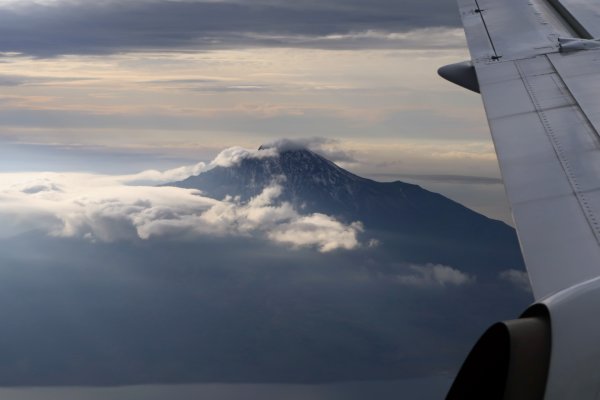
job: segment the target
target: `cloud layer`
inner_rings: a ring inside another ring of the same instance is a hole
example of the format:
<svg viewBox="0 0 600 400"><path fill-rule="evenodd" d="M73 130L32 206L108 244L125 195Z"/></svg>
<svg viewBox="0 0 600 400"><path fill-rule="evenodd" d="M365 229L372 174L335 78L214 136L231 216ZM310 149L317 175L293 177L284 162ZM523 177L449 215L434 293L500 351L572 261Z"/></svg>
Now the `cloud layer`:
<svg viewBox="0 0 600 400"><path fill-rule="evenodd" d="M406 32L434 27L458 26L458 14L453 1L411 0L400 2L389 0L366 1L352 0L338 0L323 2L308 0L295 1L271 0L237 1L233 0L203 1L186 0L171 1L142 0L122 2L111 0L97 1L59 0L55 1L5 1L0 3L0 51L25 53L41 56L51 56L59 54L101 54L144 49L170 49L179 48L214 49L261 46L274 47L346 48L397 48L400 42L408 46L416 39ZM433 32L422 31L418 38L422 44L424 37L435 36Z"/></svg>
<svg viewBox="0 0 600 400"><path fill-rule="evenodd" d="M527 272L513 269L503 271L499 274L499 278L510 283L516 287L523 290L527 292L531 292L531 286Z"/></svg>
<svg viewBox="0 0 600 400"><path fill-rule="evenodd" d="M358 234L363 230L359 222L346 225L329 216L322 214L301 215L289 203L277 201L283 189L276 180L259 195L246 202L230 196L220 201L203 196L199 190L141 185L140 182L157 183L179 180L216 165L229 166L245 157L271 156L272 151L255 151L238 148L231 148L223 151L208 167L202 163L161 172L157 171L146 171L139 174L118 176L83 174L3 174L2 181L6 183L0 189L0 218L3 228L0 232L3 236L12 236L31 229L42 230L57 237L80 237L93 241L112 242L122 240L143 240L155 237L187 239L203 236L243 236L263 238L294 247L313 247L324 253L339 249L353 249L359 246Z"/></svg>
<svg viewBox="0 0 600 400"><path fill-rule="evenodd" d="M428 264L423 266L415 265L410 266L411 274L403 275L397 277L397 281L402 284L419 287L428 286L439 286L443 287L448 286L460 286L476 282L476 278L462 272L449 266Z"/></svg>

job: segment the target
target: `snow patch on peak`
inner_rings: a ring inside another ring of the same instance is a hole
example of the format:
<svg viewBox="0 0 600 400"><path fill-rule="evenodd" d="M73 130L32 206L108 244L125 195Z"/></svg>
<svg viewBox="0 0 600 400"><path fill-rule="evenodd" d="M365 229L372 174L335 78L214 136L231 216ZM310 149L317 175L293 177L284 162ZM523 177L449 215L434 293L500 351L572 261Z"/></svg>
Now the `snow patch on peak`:
<svg viewBox="0 0 600 400"><path fill-rule="evenodd" d="M295 139L297 140L289 139L278 139L278 140L264 144L259 147L259 151L263 151L274 150L281 152L301 150L309 150L310 146L314 139Z"/></svg>
<svg viewBox="0 0 600 400"><path fill-rule="evenodd" d="M276 148L260 150L252 150L237 146L222 150L209 165L213 168L218 166L227 168L230 167L239 166L245 159L260 159L279 156Z"/></svg>
<svg viewBox="0 0 600 400"><path fill-rule="evenodd" d="M313 137L309 138L289 139L284 138L276 140L262 145L259 149L261 151L272 149L276 149L279 153L292 152L315 153L333 162L355 163L356 161L352 153L347 151L340 147L338 140L320 137Z"/></svg>

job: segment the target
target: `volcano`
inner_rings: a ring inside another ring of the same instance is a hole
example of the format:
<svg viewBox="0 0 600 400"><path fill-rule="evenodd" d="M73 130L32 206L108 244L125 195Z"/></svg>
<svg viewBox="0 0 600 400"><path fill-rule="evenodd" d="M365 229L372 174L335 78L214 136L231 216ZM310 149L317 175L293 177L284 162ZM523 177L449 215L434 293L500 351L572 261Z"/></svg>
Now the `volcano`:
<svg viewBox="0 0 600 400"><path fill-rule="evenodd" d="M170 185L179 187L198 189L206 196L221 200L227 196L239 197L241 201L247 201L275 182L283 187L278 201L291 203L300 213L321 213L334 216L345 222L359 221L365 226L364 239L375 240L391 258L399 261L459 265L465 270L482 276L497 277L498 269L524 269L515 229L502 222L491 219L439 194L431 192L417 185L401 182L378 182L355 175L322 156L305 148L278 149L262 145L255 156L244 158L231 166L219 166L185 180Z"/></svg>

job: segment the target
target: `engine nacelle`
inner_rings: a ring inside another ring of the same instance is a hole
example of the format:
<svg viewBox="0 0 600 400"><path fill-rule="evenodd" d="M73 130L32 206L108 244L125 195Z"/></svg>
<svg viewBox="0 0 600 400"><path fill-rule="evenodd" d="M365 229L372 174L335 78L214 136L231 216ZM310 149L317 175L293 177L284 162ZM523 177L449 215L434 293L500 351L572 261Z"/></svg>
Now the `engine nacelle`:
<svg viewBox="0 0 600 400"><path fill-rule="evenodd" d="M552 350L547 389L546 400L572 399L585 400L600 400L600 277L579 284L553 295L542 301L549 311L551 319L552 339Z"/></svg>
<svg viewBox="0 0 600 400"><path fill-rule="evenodd" d="M528 310L520 319L498 323L489 328L477 343L466 359L447 396L446 400L484 399L497 400L519 399L536 400L544 398L551 348L551 329L547 309L541 305L536 305Z"/></svg>
<svg viewBox="0 0 600 400"><path fill-rule="evenodd" d="M520 319L496 324L489 329L477 343L462 366L448 395L446 400L469 399L526 400L538 399L553 400L575 399L580 400L600 400L600 276L549 296L527 310Z"/></svg>

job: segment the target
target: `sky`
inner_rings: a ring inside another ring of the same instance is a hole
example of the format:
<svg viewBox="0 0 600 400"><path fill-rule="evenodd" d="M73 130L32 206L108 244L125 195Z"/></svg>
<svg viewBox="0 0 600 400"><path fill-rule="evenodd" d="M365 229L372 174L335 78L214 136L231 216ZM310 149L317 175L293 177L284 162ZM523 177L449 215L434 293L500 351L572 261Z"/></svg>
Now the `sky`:
<svg viewBox="0 0 600 400"><path fill-rule="evenodd" d="M0 1L0 173L29 172L79 172L109 174L128 174L150 169L168 169L210 161L223 149L236 145L252 149L278 138L300 139L319 138L322 147L338 164L360 175L383 181L404 180L440 192L487 215L511 222L480 98L437 77L437 67L469 58L454 0L404 1L379 0L297 1L269 0L183 1L149 0L117 1L45 0Z"/></svg>

